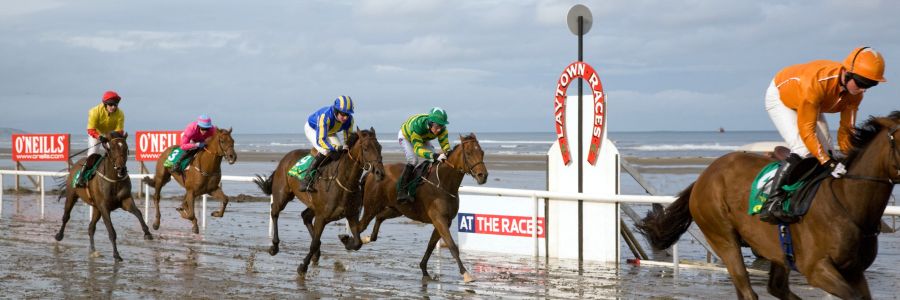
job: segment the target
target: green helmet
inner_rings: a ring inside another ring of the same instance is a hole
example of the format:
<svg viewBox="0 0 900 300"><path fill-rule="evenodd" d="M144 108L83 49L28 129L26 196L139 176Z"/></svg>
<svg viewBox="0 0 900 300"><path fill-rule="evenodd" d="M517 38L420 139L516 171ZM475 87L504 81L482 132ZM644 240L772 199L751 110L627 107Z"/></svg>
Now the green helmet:
<svg viewBox="0 0 900 300"><path fill-rule="evenodd" d="M432 108L428 116L428 120L437 124L444 126L448 125L449 123L447 120L447 114L442 108L438 107L433 107L435 108Z"/></svg>

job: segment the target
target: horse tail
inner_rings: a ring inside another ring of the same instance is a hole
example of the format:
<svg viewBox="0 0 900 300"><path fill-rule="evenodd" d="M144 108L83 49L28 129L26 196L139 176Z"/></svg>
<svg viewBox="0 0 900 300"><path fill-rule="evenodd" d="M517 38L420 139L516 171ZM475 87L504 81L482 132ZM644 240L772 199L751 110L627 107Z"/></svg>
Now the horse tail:
<svg viewBox="0 0 900 300"><path fill-rule="evenodd" d="M253 181L259 188L263 192L267 195L272 195L272 191L273 179L275 174L274 170L271 175L267 177L263 177L263 176L257 173Z"/></svg>
<svg viewBox="0 0 900 300"><path fill-rule="evenodd" d="M59 192L59 194L57 200L58 202L63 198L67 197L68 193L69 183L67 179L61 179L63 180L59 180L56 184L56 188Z"/></svg>
<svg viewBox="0 0 900 300"><path fill-rule="evenodd" d="M142 180L142 183L150 186L155 186L155 184L154 179L149 176L144 176Z"/></svg>
<svg viewBox="0 0 900 300"><path fill-rule="evenodd" d="M691 183L688 187L678 194L678 199L670 205L664 209L656 208L647 213L647 216L635 225L638 231L646 237L653 248L657 250L666 249L678 241L681 235L686 232L693 221L689 207L690 196L695 183Z"/></svg>

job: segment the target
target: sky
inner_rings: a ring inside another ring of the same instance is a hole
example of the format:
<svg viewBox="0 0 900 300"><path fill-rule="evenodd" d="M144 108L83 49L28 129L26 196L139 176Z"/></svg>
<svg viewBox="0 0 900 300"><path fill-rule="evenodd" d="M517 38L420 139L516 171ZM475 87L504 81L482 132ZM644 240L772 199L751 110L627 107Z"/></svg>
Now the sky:
<svg viewBox="0 0 900 300"><path fill-rule="evenodd" d="M900 84L900 1L732 1L710 0L666 1L633 0L575 1L511 0L460 1L412 0L314 1L112 1L0 0L0 126L35 132L84 133L88 109L98 104L104 91L115 90L121 95L127 130L179 130L202 113L209 114L217 126L232 127L236 133L301 133L308 115L340 95L350 95L356 103L356 124L394 133L408 116L438 106L448 111L451 132L553 132L553 96L559 74L577 58L577 37L568 31L565 15L574 4L583 3L593 12L593 26L584 37L584 60L598 70L607 98L607 127L609 131L704 130L775 130L763 107L765 91L775 73L782 67L818 59L842 60L854 47L868 45L881 52L887 61L886 82L867 92L859 113L859 119L900 109L896 97ZM828 117L834 130L837 116ZM569 94L577 94L573 84Z"/></svg>

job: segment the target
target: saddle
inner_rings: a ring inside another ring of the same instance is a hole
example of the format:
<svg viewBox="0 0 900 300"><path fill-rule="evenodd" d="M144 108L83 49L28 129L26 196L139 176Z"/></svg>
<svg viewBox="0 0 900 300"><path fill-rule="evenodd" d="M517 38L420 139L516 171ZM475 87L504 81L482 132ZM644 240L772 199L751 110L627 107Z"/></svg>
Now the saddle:
<svg viewBox="0 0 900 300"><path fill-rule="evenodd" d="M190 164L194 158L195 154L200 151L186 151L176 147L170 154L167 158L163 165L171 171L179 172L183 172Z"/></svg>
<svg viewBox="0 0 900 300"><path fill-rule="evenodd" d="M93 165L89 166L83 166L82 170L76 173L71 183L73 187L79 187L79 182L83 182L85 185L89 181L95 176L97 169L102 161L106 158L106 155L96 154L92 154L91 156L95 157ZM89 156L89 158L85 160L85 165L91 160Z"/></svg>
<svg viewBox="0 0 900 300"><path fill-rule="evenodd" d="M785 155L776 148L776 153L781 152L777 157L784 157L781 161L771 163L762 169L752 184L751 189L749 215L757 214L766 206L772 206L771 211L777 222L788 224L797 222L808 210L821 182L829 176L828 168L820 165L815 157L804 158L794 155ZM790 164L786 170L787 176L783 181L781 187L772 187L774 177L780 166L786 163ZM786 194L782 203L767 203L769 198L769 192L774 192L775 188L782 188Z"/></svg>
<svg viewBox="0 0 900 300"><path fill-rule="evenodd" d="M431 172L432 166L434 166L433 162L427 160L422 162L413 169L412 174L409 175L406 182L398 182L398 190L406 189L411 197L415 197L416 192L418 187L424 182L424 178L427 178Z"/></svg>

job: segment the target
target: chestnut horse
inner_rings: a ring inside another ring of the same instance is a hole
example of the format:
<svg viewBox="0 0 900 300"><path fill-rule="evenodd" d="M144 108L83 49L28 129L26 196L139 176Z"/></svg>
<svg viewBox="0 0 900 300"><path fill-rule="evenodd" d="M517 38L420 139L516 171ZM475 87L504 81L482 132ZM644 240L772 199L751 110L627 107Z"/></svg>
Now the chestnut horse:
<svg viewBox="0 0 900 300"><path fill-rule="evenodd" d="M173 177L186 191L181 207L177 208L182 218L192 221L192 233L200 233L194 210L194 199L207 193L214 198L222 200L221 209L210 214L214 217L223 217L229 199L221 189L221 164L223 156L230 164L234 164L237 159L234 149L234 141L231 135L232 129L228 129L217 129L215 133L205 141L206 147L195 155L190 163L181 174L172 174L170 170L165 167L164 163L170 154L178 145L170 147L161 154L156 164L155 174L153 178L143 177L143 183L150 185L155 189L154 201L156 208L156 218L153 224L154 230L158 230L160 225L160 191Z"/></svg>
<svg viewBox="0 0 900 300"><path fill-rule="evenodd" d="M117 262L122 260L116 246L116 232L111 222L110 212L116 209L121 208L135 215L141 226L146 240L153 239L139 209L134 202L131 191L131 182L127 172L126 163L128 154L127 135L120 135L116 132L107 133L108 142L103 144L107 151L107 155L100 163L93 178L88 181L84 187L72 187L72 181L76 173L80 171L88 158L83 158L74 164L70 169L67 178L61 185L65 185L65 191L59 195L59 199L66 198L62 224L55 238L58 242L64 238L64 231L74 205L79 198L92 207L92 213L88 229L91 253L95 252L94 235L97 221L102 217L108 233L113 248L114 258Z"/></svg>
<svg viewBox="0 0 900 300"><path fill-rule="evenodd" d="M852 148L846 162L847 174L839 179L830 178L823 180L806 215L798 222L790 225L796 269L807 278L809 284L843 299L871 299L870 293L864 272L874 261L877 251L877 240L881 219L896 183L900 182L900 147L896 142L900 125L900 111L895 111L887 117L871 118L861 126L856 128L852 137ZM776 226L760 221L758 217L748 215L748 200L751 183L757 174L771 159L751 154L731 153L716 160L698 177L697 181L679 194L678 199L664 210L651 211L638 227L656 249L668 248L686 231L692 221L696 222L713 249L726 265L740 299L756 299L757 295L752 288L740 249L742 239L758 254L771 261L767 291L775 297L786 299L799 299L789 288L789 262L781 248Z"/></svg>
<svg viewBox="0 0 900 300"><path fill-rule="evenodd" d="M271 208L271 216L274 230L272 244L268 252L273 256L279 252L278 218L280 213L295 196L307 207L302 213L302 218L312 238L308 253L297 269L299 275L304 278L311 260L317 261L320 255L321 236L327 223L346 217L351 229L358 228L356 225L361 207L358 196L352 194L359 193L358 184L363 171L374 173L379 180L384 174L381 151L382 147L378 142L373 128L361 131L357 127L357 132L350 135L346 142L347 150L341 150L340 158L320 167L314 185L316 192L300 192L300 180L287 174L298 160L308 153L302 150L293 150L285 155L271 175L266 178L259 176L254 181L265 194L274 196ZM357 231L353 231L353 242L345 243L347 250L357 250L362 244Z"/></svg>
<svg viewBox="0 0 900 300"><path fill-rule="evenodd" d="M487 181L488 171L483 161L484 153L475 135L471 134L464 137L460 135L460 142L448 154L448 159L443 163L437 163L422 184L416 190L415 200L409 204L398 204L397 199L397 182L404 168L404 164L390 164L386 170L389 180L378 181L368 176L364 178L362 195L364 208L364 214L355 232L363 232L374 217L376 220L370 240L376 241L381 222L403 215L413 220L432 224L434 228L423 257L419 265L425 279L430 278L427 269L427 263L439 239L443 239L457 263L465 282L469 282L475 279L465 268L459 256L459 251L449 229L459 210L459 199L458 190L465 174L471 175L479 185Z"/></svg>

